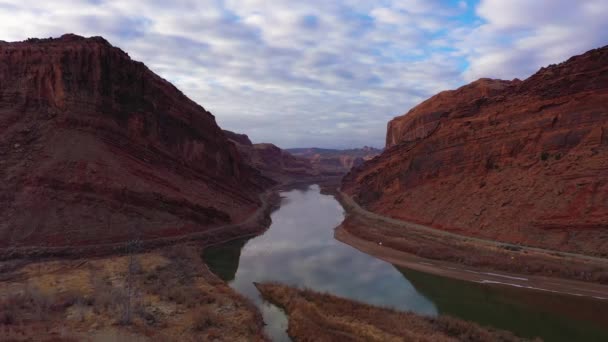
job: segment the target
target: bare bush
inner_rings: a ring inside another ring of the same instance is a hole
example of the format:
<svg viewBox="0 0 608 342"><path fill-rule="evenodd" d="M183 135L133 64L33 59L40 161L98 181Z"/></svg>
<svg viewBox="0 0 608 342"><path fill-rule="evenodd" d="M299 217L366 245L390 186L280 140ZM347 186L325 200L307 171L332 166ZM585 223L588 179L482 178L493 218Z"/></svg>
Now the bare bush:
<svg viewBox="0 0 608 342"><path fill-rule="evenodd" d="M222 318L218 314L218 313L207 307L202 307L197 310L195 314L195 318L193 324L193 330L200 332L205 331L211 328L216 328L221 327L222 323Z"/></svg>
<svg viewBox="0 0 608 342"><path fill-rule="evenodd" d="M26 286L22 292L13 294L0 299L0 324L5 325L11 325L20 324L27 321L45 321L49 318L49 313L54 303L53 299L48 295L45 294L35 287Z"/></svg>

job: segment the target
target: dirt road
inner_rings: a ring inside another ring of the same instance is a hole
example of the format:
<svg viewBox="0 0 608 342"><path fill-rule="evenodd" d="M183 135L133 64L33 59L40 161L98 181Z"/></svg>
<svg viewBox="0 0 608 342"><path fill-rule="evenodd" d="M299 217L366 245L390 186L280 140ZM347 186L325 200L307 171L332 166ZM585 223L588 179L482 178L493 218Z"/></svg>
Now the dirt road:
<svg viewBox="0 0 608 342"><path fill-rule="evenodd" d="M452 278L499 286L511 286L526 289L552 292L570 295L589 297L599 300L608 301L608 285L590 282L531 274L524 274L492 270L487 267L481 268L457 262L443 260L439 257L432 260L409 253L387 246L388 240L392 238L387 235L384 241L371 241L351 232L348 228L343 225L336 229L335 235L337 239L362 251L396 265L424 272ZM399 231L399 238L406 238L420 244L421 249L426 248L425 242L440 244L439 249L449 244L465 246L474 246L486 251L499 251L502 258L510 251L522 258L522 262L526 262L526 258L546 258L565 265L580 263L587 265L596 265L608 267L608 260L590 256L571 253L566 253L538 248L510 244L460 235L417 224L402 221L382 216L368 211L361 207L346 194L339 192L337 197L347 212L347 217L358 218L357 225L367 225L369 229L385 229L383 233ZM472 247L469 253L476 254L476 250Z"/></svg>

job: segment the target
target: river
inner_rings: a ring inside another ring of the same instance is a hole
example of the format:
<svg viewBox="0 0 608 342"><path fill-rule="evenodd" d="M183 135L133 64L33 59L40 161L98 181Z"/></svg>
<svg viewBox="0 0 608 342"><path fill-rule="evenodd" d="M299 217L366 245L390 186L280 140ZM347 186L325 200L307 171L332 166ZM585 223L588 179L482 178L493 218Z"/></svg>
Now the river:
<svg viewBox="0 0 608 342"><path fill-rule="evenodd" d="M264 234L251 239L234 241L206 249L202 256L212 271L229 283L232 288L252 300L262 312L267 335L275 341L290 341L286 333L288 319L280 309L262 300L252 282L274 281L329 293L371 304L386 306L432 316L446 314L477 322L484 325L510 330L523 337L540 337L547 341L608 341L608 329L604 317L608 317L608 305L604 302L563 295L455 280L400 268L357 250L334 239L334 228L344 220L344 209L333 196L321 194L318 184L308 187L281 192L281 207L272 214L272 224Z"/></svg>

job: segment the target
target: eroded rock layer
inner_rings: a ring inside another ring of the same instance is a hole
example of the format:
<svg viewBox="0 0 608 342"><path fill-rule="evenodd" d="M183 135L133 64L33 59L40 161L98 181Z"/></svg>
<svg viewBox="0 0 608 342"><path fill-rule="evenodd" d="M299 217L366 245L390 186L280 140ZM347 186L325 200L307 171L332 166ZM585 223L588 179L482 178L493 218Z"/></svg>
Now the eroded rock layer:
<svg viewBox="0 0 608 342"><path fill-rule="evenodd" d="M343 181L343 190L370 210L397 218L469 235L542 247L604 256L608 255L608 46L572 58L563 63L543 68L525 81L507 81L482 79L453 91L442 92L388 123L387 148L383 154L351 172Z"/></svg>
<svg viewBox="0 0 608 342"><path fill-rule="evenodd" d="M296 148L286 150L297 157L308 159L314 169L323 174L343 175L350 171L353 167L357 166L381 153L381 150L371 147L366 146L362 148L341 150L333 149L309 148Z"/></svg>
<svg viewBox="0 0 608 342"><path fill-rule="evenodd" d="M309 160L297 157L273 144L269 143L261 143L253 144L246 134L241 134L228 131L224 131L227 137L233 142L246 163L255 169L260 171L263 176L273 180L276 183L289 183L299 181L311 180L318 178L321 174L314 170Z"/></svg>
<svg viewBox="0 0 608 342"><path fill-rule="evenodd" d="M257 172L242 162L240 155L218 126L213 115L189 99L171 84L100 37L88 38L65 34L60 38L0 44L0 247L17 246L58 246L94 244L118 241L135 237L143 239L183 234L241 221L261 205L258 195L267 183Z"/></svg>

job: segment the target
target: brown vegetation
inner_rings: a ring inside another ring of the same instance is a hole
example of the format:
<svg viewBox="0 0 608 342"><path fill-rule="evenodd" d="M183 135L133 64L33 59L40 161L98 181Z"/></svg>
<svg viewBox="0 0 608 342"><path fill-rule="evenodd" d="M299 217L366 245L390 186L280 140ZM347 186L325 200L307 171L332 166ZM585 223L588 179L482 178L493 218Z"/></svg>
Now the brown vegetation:
<svg viewBox="0 0 608 342"><path fill-rule="evenodd" d="M200 259L198 247L178 245L153 252L134 254L132 263L129 256L116 256L96 259L32 263L13 268L0 283L0 336L17 341L36 341L51 338L57 341L77 340L156 341L206 341L216 339L230 341L264 341L261 315L252 304L232 291L228 286L209 271ZM131 291L128 285L129 270L131 270Z"/></svg>
<svg viewBox="0 0 608 342"><path fill-rule="evenodd" d="M376 307L327 294L323 294L308 290L301 290L274 283L268 284L255 284L265 299L283 308L289 316L288 334L296 341L430 341L518 341L522 340L511 333L482 327L477 324L450 317L442 316L435 318L421 316L413 313L396 311L391 309Z"/></svg>

